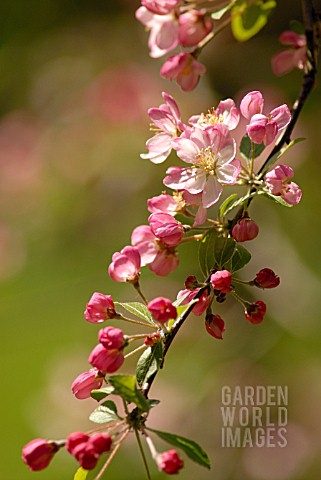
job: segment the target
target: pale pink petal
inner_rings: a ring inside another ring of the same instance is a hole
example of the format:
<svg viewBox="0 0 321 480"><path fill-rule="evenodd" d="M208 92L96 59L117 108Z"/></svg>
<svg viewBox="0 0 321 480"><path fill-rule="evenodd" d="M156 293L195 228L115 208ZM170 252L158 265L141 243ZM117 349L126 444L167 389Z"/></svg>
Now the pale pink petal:
<svg viewBox="0 0 321 480"><path fill-rule="evenodd" d="M203 224L206 221L207 217L207 209L200 205L196 214L193 224L193 226L199 226Z"/></svg>
<svg viewBox="0 0 321 480"><path fill-rule="evenodd" d="M137 246L139 243L148 241L150 242L155 240L155 237L151 230L150 226L148 225L142 225L137 227L133 230L131 238L131 242L133 246Z"/></svg>
<svg viewBox="0 0 321 480"><path fill-rule="evenodd" d="M218 104L216 111L217 116L218 115L222 115L223 117L223 124L225 125L231 130L235 129L239 122L240 116L239 112L235 105L234 101L231 99L227 99L222 101Z"/></svg>
<svg viewBox="0 0 321 480"><path fill-rule="evenodd" d="M269 115L276 123L278 127L279 131L280 130L286 127L289 123L291 119L291 114L289 109L286 104L284 104L272 110Z"/></svg>
<svg viewBox="0 0 321 480"><path fill-rule="evenodd" d="M147 265L153 262L157 254L158 250L156 245L154 241L146 241L138 244L137 247L141 257L141 265L142 267ZM153 236L155 239L154 235Z"/></svg>
<svg viewBox="0 0 321 480"><path fill-rule="evenodd" d="M148 114L153 123L160 129L172 135L175 134L176 136L176 124L172 115L163 110L159 108L151 108L148 110Z"/></svg>
<svg viewBox="0 0 321 480"><path fill-rule="evenodd" d="M169 20L163 23L156 36L155 41L158 48L166 53L171 50L175 48L178 44L178 26L174 18L170 18Z"/></svg>
<svg viewBox="0 0 321 480"><path fill-rule="evenodd" d="M296 32L292 31L288 30L290 31L284 31L279 37L279 41L284 45L286 45L296 47L302 47L306 45L306 36L304 35L297 34Z"/></svg>
<svg viewBox="0 0 321 480"><path fill-rule="evenodd" d="M250 119L253 115L262 113L263 109L264 101L261 92L257 91L252 91L247 94L242 100L240 105L240 109L242 114L245 118Z"/></svg>
<svg viewBox="0 0 321 480"><path fill-rule="evenodd" d="M271 62L272 70L275 75L281 76L289 72L296 66L295 63L295 50L285 50L276 54L272 57Z"/></svg>
<svg viewBox="0 0 321 480"><path fill-rule="evenodd" d="M222 183L229 184L234 184L236 181L241 170L241 163L237 160L236 159L232 161L233 162L223 164L220 168L217 169L217 176L218 180Z"/></svg>
<svg viewBox="0 0 321 480"><path fill-rule="evenodd" d="M203 191L202 201L204 208L208 208L218 201L222 192L223 188L216 178L213 176L209 176L204 188Z"/></svg>
<svg viewBox="0 0 321 480"><path fill-rule="evenodd" d="M180 137L174 139L171 144L173 149L176 150L178 157L180 158L187 163L191 163L193 164L195 163L195 159L199 152L199 148L197 146L192 140L185 138Z"/></svg>
<svg viewBox="0 0 321 480"><path fill-rule="evenodd" d="M156 256L153 262L149 266L150 270L160 276L166 276L178 267L179 261L178 257L174 254L168 254L164 251L160 251Z"/></svg>
<svg viewBox="0 0 321 480"><path fill-rule="evenodd" d="M172 96L165 92L163 92L162 95L171 113L178 123L179 120L180 122L181 117L180 112L178 106L176 102Z"/></svg>
<svg viewBox="0 0 321 480"><path fill-rule="evenodd" d="M301 199L302 195L302 192L300 188L297 184L293 182L290 182L285 184L281 194L283 200L290 204L291 205L295 205L299 203Z"/></svg>

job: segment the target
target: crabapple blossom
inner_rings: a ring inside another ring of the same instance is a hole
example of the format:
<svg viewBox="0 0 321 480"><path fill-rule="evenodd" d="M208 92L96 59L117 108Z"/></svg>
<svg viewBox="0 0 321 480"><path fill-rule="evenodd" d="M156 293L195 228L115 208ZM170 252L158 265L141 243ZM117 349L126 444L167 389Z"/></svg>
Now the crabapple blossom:
<svg viewBox="0 0 321 480"><path fill-rule="evenodd" d="M156 238L149 225L142 225L135 228L132 234L131 240L132 244L136 246L141 256L141 262L142 266L149 265L150 270L160 276L166 276L178 267L179 261L177 256L177 252L174 247L169 247Z"/></svg>
<svg viewBox="0 0 321 480"><path fill-rule="evenodd" d="M193 314L197 316L201 316L206 310L208 307L210 303L210 296L209 296L207 291L205 291L198 300L195 304L192 309ZM186 297L182 300L181 305L185 305L191 302L195 297L199 291L200 289L198 288L194 290L184 289L178 292L177 296L177 300L178 299L185 296Z"/></svg>
<svg viewBox="0 0 321 480"><path fill-rule="evenodd" d="M112 439L108 433L95 433L92 435L88 435L81 432L74 432L68 436L66 440L66 448L69 453L74 456L79 463L81 467L87 470L91 470L96 466L101 454L107 452L111 449Z"/></svg>
<svg viewBox="0 0 321 480"><path fill-rule="evenodd" d="M218 124L203 130L198 128L194 128L189 138L180 137L173 140L172 144L178 155L182 160L191 166L187 168L177 167L170 167L167 171L168 176L163 180L164 184L170 188L178 190L183 189L192 194L202 193L202 204L204 208L208 208L218 201L223 189L223 185L235 183L241 168L240 162L234 159L235 155L235 141L230 135L228 128L222 124Z"/></svg>
<svg viewBox="0 0 321 480"><path fill-rule="evenodd" d="M171 145L172 139L180 135L185 130L186 126L182 123L179 109L173 97L163 91L162 95L165 103L160 105L158 108L152 108L148 110L148 114L152 122L152 129L155 129L156 134L146 142L147 154L140 154L141 158L148 159L155 164L158 164L164 162L170 154L172 149Z"/></svg>
<svg viewBox="0 0 321 480"><path fill-rule="evenodd" d="M175 195L170 195L165 192L160 195L151 198L147 201L149 213L157 213L161 212L170 214L174 216L178 212L184 209L185 203L181 196Z"/></svg>
<svg viewBox="0 0 321 480"><path fill-rule="evenodd" d="M160 323L165 323L171 319L176 319L177 315L177 311L176 308L168 298L162 297L157 297L148 303L147 307L150 312L155 320Z"/></svg>
<svg viewBox="0 0 321 480"><path fill-rule="evenodd" d="M259 300L254 303L248 305L245 311L245 316L247 320L253 324L258 324L262 322L264 318L266 311L266 304L262 301Z"/></svg>
<svg viewBox="0 0 321 480"><path fill-rule="evenodd" d="M89 356L88 361L91 365L99 370L104 373L113 373L119 369L122 365L124 361L124 356L121 350L115 349L106 349L102 344L98 344L92 351Z"/></svg>
<svg viewBox="0 0 321 480"><path fill-rule="evenodd" d="M213 25L213 21L205 16L206 10L204 9L198 11L192 9L180 15L178 20L179 24L179 44L184 47L190 47L195 46L202 40L212 31Z"/></svg>
<svg viewBox="0 0 321 480"><path fill-rule="evenodd" d="M223 339L222 335L225 330L225 325L223 320L219 315L215 315L211 313L210 313L206 315L205 324L206 329L208 333L212 336L217 339Z"/></svg>
<svg viewBox="0 0 321 480"><path fill-rule="evenodd" d="M203 207L202 202L202 193L194 194L191 193L186 190L185 189L182 193L182 197L186 204L187 205L194 207L194 206L198 206L197 212L194 219L193 226L197 226L201 225L206 221L207 217L207 212L206 208Z"/></svg>
<svg viewBox="0 0 321 480"><path fill-rule="evenodd" d="M171 80L175 80L182 90L187 92L193 90L197 85L200 79L200 76L205 75L206 69L204 65L197 61L193 55L189 53L181 53L174 55L170 56L163 65L160 71L162 77Z"/></svg>
<svg viewBox="0 0 321 480"><path fill-rule="evenodd" d="M178 474L179 470L183 468L184 464L183 460L180 458L176 451L177 450L171 449L173 450L169 450L157 455L156 459L157 465L159 470L164 472L168 474Z"/></svg>
<svg viewBox="0 0 321 480"><path fill-rule="evenodd" d="M136 12L136 18L151 31L150 32L148 43L150 50L150 56L154 58L159 58L175 48L179 44L178 27L178 22L173 11L165 15L160 15L153 13L142 5Z"/></svg>
<svg viewBox="0 0 321 480"><path fill-rule="evenodd" d="M107 452L111 449L112 441L111 436L107 433L95 433L90 436L89 441L94 448L97 453L101 454Z"/></svg>
<svg viewBox="0 0 321 480"><path fill-rule="evenodd" d="M82 373L76 378L72 384L72 391L76 398L83 399L90 398L90 394L92 390L101 388L103 381L103 375L96 369L91 369L90 371Z"/></svg>
<svg viewBox="0 0 321 480"><path fill-rule="evenodd" d="M277 287L280 283L280 277L276 275L274 271L268 268L264 268L257 273L255 278L253 282L256 287L263 288L263 289L268 288L268 289Z"/></svg>
<svg viewBox="0 0 321 480"><path fill-rule="evenodd" d="M240 219L234 226L232 230L232 235L234 239L238 242L243 242L247 241L252 240L257 237L257 236L259 232L259 228L257 224L251 219L247 217Z"/></svg>
<svg viewBox="0 0 321 480"><path fill-rule="evenodd" d="M124 343L124 337L123 333L121 329L110 326L103 329L100 329L98 335L99 342L107 349L115 349L120 350Z"/></svg>
<svg viewBox="0 0 321 480"><path fill-rule="evenodd" d="M113 301L111 295L105 295L101 293L95 292L87 304L86 309L84 313L85 318L88 322L95 323L101 323L106 320L114 318L116 314Z"/></svg>
<svg viewBox="0 0 321 480"><path fill-rule="evenodd" d="M306 44L307 46L306 36L298 34L293 31L284 31L279 38L280 43L287 46L292 47L292 48L282 51L273 56L271 62L273 72L277 75L280 76L290 72L293 68L297 68L302 70L306 67L307 63L307 58L306 53L307 49Z"/></svg>
<svg viewBox="0 0 321 480"><path fill-rule="evenodd" d="M281 196L282 199L291 205L299 204L302 196L302 192L300 188L296 183L287 181L295 175L292 168L285 165L279 165L266 174L265 178L267 186L271 193L276 196Z"/></svg>
<svg viewBox="0 0 321 480"><path fill-rule="evenodd" d="M169 13L174 10L179 4L180 0L142 0L141 4L151 12L156 14L159 15L165 15Z"/></svg>
<svg viewBox="0 0 321 480"><path fill-rule="evenodd" d="M210 280L211 283L214 290L220 291L222 293L227 293L231 291L232 274L227 270L221 270L211 275Z"/></svg>
<svg viewBox="0 0 321 480"><path fill-rule="evenodd" d="M250 120L252 116L262 113L263 109L264 101L262 93L259 91L252 91L245 95L241 101L240 106L240 110L242 114L245 118Z"/></svg>
<svg viewBox="0 0 321 480"><path fill-rule="evenodd" d="M135 283L138 281L140 273L141 259L138 249L135 247L127 246L119 252L114 253L112 257L112 261L108 268L108 272L110 276L114 281L119 282L124 282Z"/></svg>
<svg viewBox="0 0 321 480"><path fill-rule="evenodd" d="M83 443L87 443L89 439L89 435L86 434L82 432L73 432L67 437L65 446L67 451L71 454L73 455L75 450L79 444Z"/></svg>
<svg viewBox="0 0 321 480"><path fill-rule="evenodd" d="M166 213L158 212L150 215L148 221L149 221L152 233L159 239L168 247L174 247L180 244L184 235L184 229L183 225L179 222L171 215Z"/></svg>
<svg viewBox="0 0 321 480"><path fill-rule="evenodd" d="M48 441L44 439L38 438L31 441L23 447L22 452L22 459L29 469L33 471L39 471L47 467L58 450L59 449L58 445L54 442Z"/></svg>
<svg viewBox="0 0 321 480"><path fill-rule="evenodd" d="M190 118L189 122L192 126L197 127L204 128L215 125L218 123L222 123L227 126L229 130L235 129L239 123L240 115L235 103L232 99L227 99L219 102L219 103L216 109L212 108L209 110L207 114L195 115Z"/></svg>

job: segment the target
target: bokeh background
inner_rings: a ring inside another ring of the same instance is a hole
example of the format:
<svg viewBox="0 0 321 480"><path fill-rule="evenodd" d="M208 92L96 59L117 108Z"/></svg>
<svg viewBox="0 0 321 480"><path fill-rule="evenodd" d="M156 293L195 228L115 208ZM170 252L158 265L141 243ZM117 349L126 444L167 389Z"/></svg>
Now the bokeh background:
<svg viewBox="0 0 321 480"><path fill-rule="evenodd" d="M253 40L245 44L236 44L228 29L201 56L209 71L194 93L186 94L159 77L160 61L148 58L147 34L133 16L139 2L134 0L45 0L2 0L0 8L0 259L2 335L1 358L1 479L12 480L37 478L42 480L71 479L76 468L75 460L61 451L47 470L32 474L20 460L22 446L33 438L64 438L70 431L90 429L88 414L95 406L94 400L76 401L69 390L73 379L88 367L87 356L96 342L97 328L83 320L83 308L94 291L109 293L119 300L137 299L129 286L116 284L109 279L106 269L112 253L128 243L132 229L147 220L146 199L161 192L162 180L167 164L156 167L138 157L149 138L147 108L160 105L162 89L175 96L185 119L214 105L222 98L231 97L238 99L250 89L260 89L271 106L293 102L299 88L301 73L294 72L282 78L273 77L270 67L270 56L281 48L276 39L293 18L300 20L300 2L282 0L268 26ZM152 426L192 437L209 452L214 468L208 473L185 458L187 467L180 473L181 480L299 480L320 478L320 313L321 309L320 200L320 153L321 89L317 87L306 106L294 133L308 139L292 150L284 161L295 168L296 178L304 193L301 205L287 210L260 198L253 206L253 216L260 223L260 236L248 246L254 257L243 276L249 279L265 265L276 270L283 280L277 290L257 293L268 305L268 316L260 327L246 323L240 306L230 302L219 311L226 321L224 341L217 341L205 333L203 320L191 317L166 360L166 367L153 387L152 395L163 402L152 414ZM288 445L285 449L221 448L221 389L223 385L287 385L289 389ZM187 274L198 274L196 248L191 252L184 245L181 249L181 267L167 279L163 280L146 271L141 282L147 296L165 295L173 297ZM135 441L128 440L105 478L141 480L145 476ZM154 479L164 478L150 462ZM128 361L122 371L130 373L133 365Z"/></svg>

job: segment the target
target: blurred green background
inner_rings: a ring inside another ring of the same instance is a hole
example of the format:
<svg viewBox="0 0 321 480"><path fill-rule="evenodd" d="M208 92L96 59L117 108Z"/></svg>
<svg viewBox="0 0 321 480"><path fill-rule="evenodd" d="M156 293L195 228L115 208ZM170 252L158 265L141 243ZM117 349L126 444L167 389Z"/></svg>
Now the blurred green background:
<svg viewBox="0 0 321 480"><path fill-rule="evenodd" d="M75 460L62 451L47 470L32 474L20 460L22 446L33 438L64 438L70 431L90 429L88 414L95 406L95 401L76 401L69 390L73 379L88 368L87 357L96 342L97 328L83 320L83 308L94 291L101 291L119 300L137 299L129 286L113 283L106 273L112 253L129 243L132 228L147 221L146 199L161 192L163 175L168 164L156 167L138 157L149 138L147 108L161 104L161 90L174 94L185 118L216 105L221 98L232 97L238 99L250 89L260 89L271 106L293 102L299 88L301 73L294 72L281 79L274 77L270 68L270 57L281 48L277 41L278 34L287 28L291 19L300 19L300 2L281 1L269 25L253 41L237 45L227 30L201 56L209 72L193 94L182 94L177 86L159 78L161 61L148 58L147 34L133 16L139 1L81 0L2 0L0 8L0 175L0 259L2 332L1 447L1 478L8 480L29 479L71 479L76 468ZM219 342L206 334L202 319L190 318L166 360L166 367L153 387L152 395L163 402L151 415L151 426L192 437L207 450L214 465L209 473L186 459L186 467L180 474L180 479L253 480L320 479L320 311L321 307L320 204L320 151L321 89L317 88L307 103L294 135L307 137L307 141L294 148L283 162L295 167L296 179L304 193L301 204L293 209L283 209L260 199L253 206L253 216L261 226L258 240L247 245L254 258L242 278L251 278L261 268L269 266L281 276L282 283L276 291L258 292L259 298L267 302L269 315L260 327L247 323L239 306L230 301L219 312L226 321L225 341ZM289 389L288 445L285 449L221 448L221 388L225 385L287 385ZM180 268L165 281L144 271L142 282L146 296L166 295L174 298L186 274L199 274L195 253L182 246ZM105 478L141 480L145 476L135 441L130 439L122 449ZM150 462L154 479L164 478ZM131 373L134 363L127 362L122 371Z"/></svg>

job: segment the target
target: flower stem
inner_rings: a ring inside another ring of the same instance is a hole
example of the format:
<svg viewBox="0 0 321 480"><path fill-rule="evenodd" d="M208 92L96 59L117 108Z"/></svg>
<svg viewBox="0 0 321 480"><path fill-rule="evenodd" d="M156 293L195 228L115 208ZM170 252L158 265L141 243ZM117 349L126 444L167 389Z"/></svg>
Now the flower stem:
<svg viewBox="0 0 321 480"><path fill-rule="evenodd" d="M103 477L102 476L108 467L118 451L124 441L129 433L129 427L124 433L122 436L114 449L101 469L97 475L94 480L99 480Z"/></svg>
<svg viewBox="0 0 321 480"><path fill-rule="evenodd" d="M133 350L124 356L125 359L134 354L142 350L147 348L148 347L144 344L139 347Z"/></svg>
<svg viewBox="0 0 321 480"><path fill-rule="evenodd" d="M151 478L147 462L139 434L136 428L134 428L135 435L137 440L140 452L142 457L146 472L147 478L149 480L151 480Z"/></svg>

